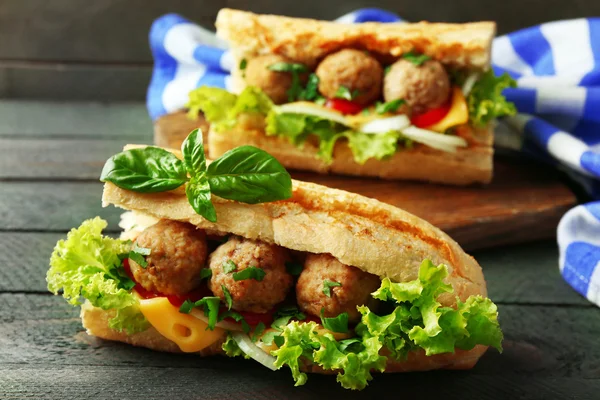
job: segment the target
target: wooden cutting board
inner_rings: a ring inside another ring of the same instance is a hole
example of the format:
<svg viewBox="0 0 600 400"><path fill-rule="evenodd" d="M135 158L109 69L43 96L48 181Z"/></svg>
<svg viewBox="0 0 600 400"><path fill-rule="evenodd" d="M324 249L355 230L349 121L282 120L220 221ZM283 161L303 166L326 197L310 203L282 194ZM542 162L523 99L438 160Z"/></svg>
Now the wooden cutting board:
<svg viewBox="0 0 600 400"><path fill-rule="evenodd" d="M491 184L484 186L459 187L404 181L386 181L373 178L360 178L318 174L310 172L292 172L293 178L312 182L365 195L404 209L428 221L442 229L468 250L472 250L525 242L555 237L557 225L562 215L577 202L575 196L561 180L559 176L548 167L519 158L496 155L494 177ZM207 124L203 121L190 121L180 112L159 119L155 125L155 143L160 146L178 148L189 132L197 127L207 131Z"/></svg>

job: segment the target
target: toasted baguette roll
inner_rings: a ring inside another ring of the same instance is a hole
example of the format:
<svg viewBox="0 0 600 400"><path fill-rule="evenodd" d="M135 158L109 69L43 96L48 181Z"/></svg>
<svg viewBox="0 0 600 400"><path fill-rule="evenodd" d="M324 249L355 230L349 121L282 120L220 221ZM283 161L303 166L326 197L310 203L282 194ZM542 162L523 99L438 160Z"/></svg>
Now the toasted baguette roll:
<svg viewBox="0 0 600 400"><path fill-rule="evenodd" d="M157 351L176 353L182 353L177 344L164 337L152 327L143 332L130 335L124 332L118 332L109 328L109 319L115 315L111 312L99 309L85 303L81 309L81 316L83 325L89 335L95 336L103 339L122 342L135 346L142 347ZM385 372L398 372L421 371L440 369L469 369L475 366L478 360L486 351L488 347L479 345L468 351L458 349L453 353L445 353L426 357L423 351L409 353L407 360L403 361L388 359ZM223 353L221 347L225 337L197 353L201 356L209 356ZM313 364L300 366L304 371L308 372L326 374L332 374L336 371L325 371L318 366Z"/></svg>
<svg viewBox="0 0 600 400"><path fill-rule="evenodd" d="M213 197L218 219L216 223L212 223L199 216L191 207L182 188L168 192L144 194L122 189L109 182L104 185L103 206L113 205L133 212L123 226L148 226L160 219L184 221L215 233L226 233L276 244L292 250L314 253L329 253L345 264L354 266L382 278L388 277L394 281L416 280L421 262L428 258L435 264L443 263L447 265L449 274L445 281L454 288L454 293L444 293L437 299L445 306L455 306L457 297L464 301L471 295L488 295L481 268L475 260L464 252L457 243L439 229L411 214L395 207L355 194L301 181L293 181L293 196L288 200L252 205ZM90 335L166 352L181 352L176 344L161 335L153 328L131 335L109 329L108 320L113 316L111 311L105 311L84 303L81 313L83 324ZM469 351L457 350L453 353L442 354L428 357L422 352L411 353L406 361L389 360L385 372L427 370L443 368L456 369L471 369L486 350L487 346L477 346ZM222 352L220 340L198 353L205 356ZM304 369L311 372L326 373L316 365L305 365ZM180 157L179 151L169 150ZM141 146L130 145L125 149Z"/></svg>
<svg viewBox="0 0 600 400"><path fill-rule="evenodd" d="M242 145L253 145L270 153L289 169L305 170L323 173L376 177L386 179L396 179L415 180L458 185L466 185L476 183L490 183L493 173L493 132L491 128L479 129L463 126L461 128L469 139L469 147L457 149L456 153L443 152L416 143L413 148L400 150L388 159L380 160L372 158L361 164L356 162L346 141L341 140L336 143L333 154L333 161L330 165L318 156L319 148L318 143L308 141L301 147L296 146L285 137L279 136L267 136L264 131L239 127L223 132L210 129L208 136L209 157L214 159L219 157L227 151Z"/></svg>
<svg viewBox="0 0 600 400"><path fill-rule="evenodd" d="M259 55L268 54L278 54L312 67L328 54L344 48L356 48L387 56L398 57L407 52L414 51L427 55L445 64L461 67L480 69L487 69L490 63L491 45L496 29L494 22L480 22L461 24L435 23L377 23L345 24L309 19L292 18L272 15L259 15L243 11L228 9L221 9L217 16L216 25L218 36L229 42L236 62L232 75L236 78L235 83L236 90L241 90L245 85L238 68L240 59L249 60Z"/></svg>

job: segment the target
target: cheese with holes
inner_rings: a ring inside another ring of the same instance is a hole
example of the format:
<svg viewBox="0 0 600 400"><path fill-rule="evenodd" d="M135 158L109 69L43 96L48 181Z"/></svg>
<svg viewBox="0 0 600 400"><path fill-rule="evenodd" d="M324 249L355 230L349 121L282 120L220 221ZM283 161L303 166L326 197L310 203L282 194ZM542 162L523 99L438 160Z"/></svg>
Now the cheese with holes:
<svg viewBox="0 0 600 400"><path fill-rule="evenodd" d="M446 131L449 128L467 123L469 118L468 107L464 96L460 88L454 86L452 94L452 103L449 111L443 119L432 125L423 128L425 129L442 133Z"/></svg>
<svg viewBox="0 0 600 400"><path fill-rule="evenodd" d="M178 308L172 305L166 297L158 297L149 299L140 299L140 310L152 326L162 335L168 339L176 343L183 352L198 352L214 343L222 337L226 332L222 329L217 327L212 331L207 329L208 327L207 323L187 314L180 313Z"/></svg>

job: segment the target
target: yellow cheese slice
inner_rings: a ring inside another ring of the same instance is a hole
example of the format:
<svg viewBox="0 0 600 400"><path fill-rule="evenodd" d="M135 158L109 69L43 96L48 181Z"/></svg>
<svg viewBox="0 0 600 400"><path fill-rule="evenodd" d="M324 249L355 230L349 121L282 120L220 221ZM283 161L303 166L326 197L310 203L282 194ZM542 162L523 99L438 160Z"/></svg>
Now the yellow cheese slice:
<svg viewBox="0 0 600 400"><path fill-rule="evenodd" d="M454 86L452 96L452 101L450 109L446 116L441 120L434 124L423 128L424 129L442 133L451 127L467 123L469 118L468 107L464 96L460 88Z"/></svg>
<svg viewBox="0 0 600 400"><path fill-rule="evenodd" d="M158 297L149 299L140 299L140 310L152 326L162 335L168 339L176 343L183 352L197 352L211 345L221 338L225 332L223 329L217 327L212 331L207 329L208 327L207 323L187 314L180 313L178 308L172 305L166 297Z"/></svg>

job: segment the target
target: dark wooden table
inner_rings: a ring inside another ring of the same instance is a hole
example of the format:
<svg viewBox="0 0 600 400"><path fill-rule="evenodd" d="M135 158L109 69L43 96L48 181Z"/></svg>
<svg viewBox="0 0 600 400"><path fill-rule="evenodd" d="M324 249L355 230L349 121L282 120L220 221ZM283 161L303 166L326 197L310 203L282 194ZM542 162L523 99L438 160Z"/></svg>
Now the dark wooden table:
<svg viewBox="0 0 600 400"><path fill-rule="evenodd" d="M490 350L473 370L464 372L436 372L378 376L365 391L358 393L341 390L333 377L310 376L307 385L295 389L289 371L270 372L251 361L163 354L91 338L84 333L76 309L46 291L45 276L49 256L56 241L84 219L98 215L108 220L110 231L116 234L119 211L113 208L103 209L100 204L101 186L97 179L104 160L128 142L149 143L153 134L142 104L109 104L0 101L0 398L115 398L168 398L177 399L208 398L223 399L326 398L495 399L600 399L600 311L568 287L558 273L556 243L545 242L481 251L475 254L486 274L490 296L499 306L501 323L506 337L503 354Z"/></svg>

